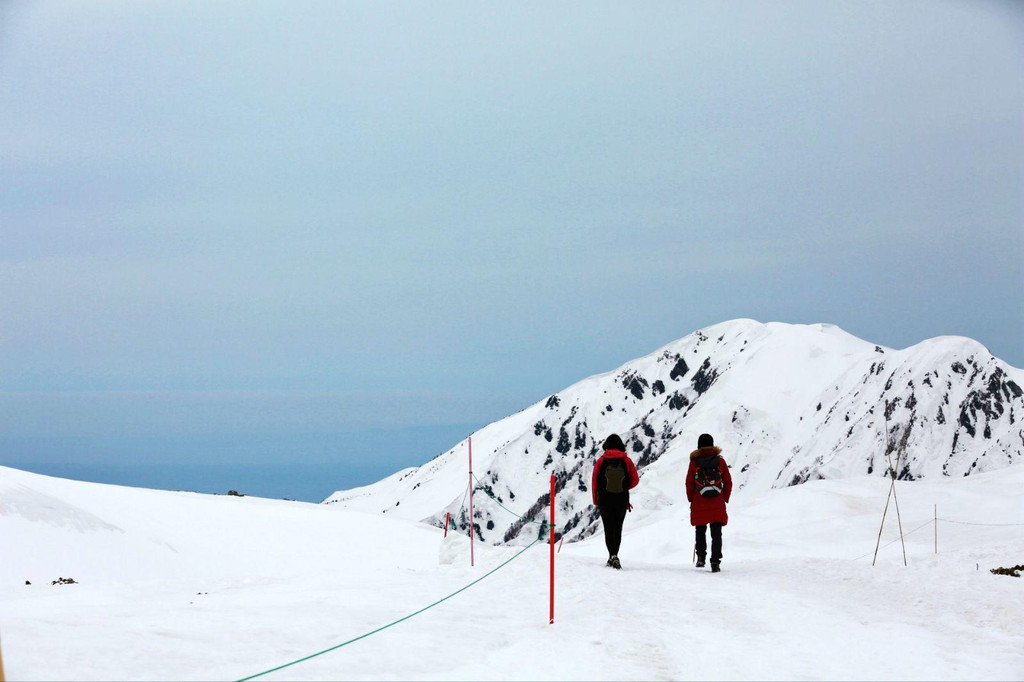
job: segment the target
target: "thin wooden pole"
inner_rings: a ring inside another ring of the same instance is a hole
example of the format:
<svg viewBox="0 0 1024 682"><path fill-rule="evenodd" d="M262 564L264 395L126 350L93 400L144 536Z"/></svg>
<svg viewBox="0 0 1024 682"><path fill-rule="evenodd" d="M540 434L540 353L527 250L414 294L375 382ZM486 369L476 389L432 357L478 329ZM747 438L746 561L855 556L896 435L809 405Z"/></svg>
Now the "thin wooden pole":
<svg viewBox="0 0 1024 682"><path fill-rule="evenodd" d="M904 535L902 529L901 517L898 504L898 499L895 487L895 479L894 477L892 490L895 506L902 549L904 562L905 566L907 566L907 559L904 539Z"/></svg>
<svg viewBox="0 0 1024 682"><path fill-rule="evenodd" d="M474 538L475 532L473 510L473 487L472 452L472 438L469 436L468 443L469 465L469 528L471 544L471 567L475 566L474 547Z"/></svg>
<svg viewBox="0 0 1024 682"><path fill-rule="evenodd" d="M890 499L893 491L894 483L891 478L890 488L887 495L886 504L883 513L873 558L872 566L876 566L877 557L880 546L880 541L884 526ZM890 473L891 475L891 459L888 458L888 440L889 436L888 429L888 415L886 415L885 422L884 439L886 444L887 458L889 462Z"/></svg>
<svg viewBox="0 0 1024 682"><path fill-rule="evenodd" d="M444 529L444 537L446 538L447 535L450 518L450 513L446 511L446 517Z"/></svg>
<svg viewBox="0 0 1024 682"><path fill-rule="evenodd" d="M880 541L890 499L892 494L892 490L894 485L894 481L892 481L884 510L877 541L873 559L872 566L875 566L880 545Z"/></svg>
<svg viewBox="0 0 1024 682"><path fill-rule="evenodd" d="M554 603L555 577L555 545L554 541L555 535L555 476L552 475L550 481L550 508L551 524L549 530L550 564L550 587L549 594L550 598L549 615L549 624L554 624Z"/></svg>
<svg viewBox="0 0 1024 682"><path fill-rule="evenodd" d="M904 537L902 529L901 517L898 504L898 497L896 491L895 484L897 477L896 469L892 467L891 460L890 458L890 474L892 478L892 493L898 521L898 526L903 554L904 563L907 567L907 561ZM897 468L898 466L902 450L898 453L897 460Z"/></svg>

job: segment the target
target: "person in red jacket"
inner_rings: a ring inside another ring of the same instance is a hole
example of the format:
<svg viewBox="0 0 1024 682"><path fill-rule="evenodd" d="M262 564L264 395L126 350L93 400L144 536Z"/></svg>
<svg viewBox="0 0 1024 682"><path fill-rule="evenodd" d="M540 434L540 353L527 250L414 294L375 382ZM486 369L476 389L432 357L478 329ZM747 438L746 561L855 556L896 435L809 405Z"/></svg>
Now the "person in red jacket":
<svg viewBox="0 0 1024 682"><path fill-rule="evenodd" d="M618 569L622 568L618 555L622 534L622 527L626 513L632 509L629 499L629 491L638 484L638 474L634 464L625 452L625 446L618 434L612 434L603 443L604 453L597 461L593 471L591 488L594 505L599 508L605 533L605 540L609 555L607 565Z"/></svg>
<svg viewBox="0 0 1024 682"><path fill-rule="evenodd" d="M687 498L691 506L690 521L695 526L697 567L704 567L707 551L706 530L711 525L711 572L720 572L720 564L722 557L722 527L728 523L727 506L731 495L732 483L729 469L721 455L721 449L714 446L713 436L703 433L698 439L698 449L692 452L685 481Z"/></svg>

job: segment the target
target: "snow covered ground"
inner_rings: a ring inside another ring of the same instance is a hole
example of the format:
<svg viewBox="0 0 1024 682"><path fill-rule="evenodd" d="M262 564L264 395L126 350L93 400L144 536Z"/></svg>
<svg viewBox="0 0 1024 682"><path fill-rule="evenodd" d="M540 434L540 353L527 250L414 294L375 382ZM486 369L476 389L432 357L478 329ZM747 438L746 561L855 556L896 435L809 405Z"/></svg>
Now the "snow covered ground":
<svg viewBox="0 0 1024 682"><path fill-rule="evenodd" d="M627 517L621 573L605 567L602 535L564 546L558 556L556 624L547 625L547 546L534 546L480 583L403 623L260 679L1024 679L1024 580L990 574L989 568L1024 564L1024 464L960 479L897 483L910 567L904 567L899 541L882 548L877 567L870 564L889 482L875 477L816 482L760 494L737 492L730 509L721 575L691 566L692 534L683 505L641 519ZM0 638L7 680L239 679L337 645L421 609L468 584L520 550L476 544L476 568L469 568L468 540L417 523L306 503L136 489L55 479L0 467ZM939 521L939 555L933 554L933 504L942 518L963 522L1022 525L976 526ZM899 538L892 506L882 544ZM77 580L74 585L50 585L60 577Z"/></svg>

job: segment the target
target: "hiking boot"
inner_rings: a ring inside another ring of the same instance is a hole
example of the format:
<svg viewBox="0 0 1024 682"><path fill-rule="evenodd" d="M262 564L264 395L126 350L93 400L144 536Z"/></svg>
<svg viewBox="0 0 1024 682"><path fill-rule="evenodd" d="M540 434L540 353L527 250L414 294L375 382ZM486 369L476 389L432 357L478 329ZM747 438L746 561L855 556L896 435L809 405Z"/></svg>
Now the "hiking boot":
<svg viewBox="0 0 1024 682"><path fill-rule="evenodd" d="M616 569L621 569L621 564L617 556L612 556L609 560L609 564Z"/></svg>
<svg viewBox="0 0 1024 682"><path fill-rule="evenodd" d="M712 573L716 573L720 572L720 564L718 563L712 563L711 566L711 571Z"/></svg>
<svg viewBox="0 0 1024 682"><path fill-rule="evenodd" d="M702 557L698 557L695 565L697 568L701 568L705 567L705 559Z"/></svg>
<svg viewBox="0 0 1024 682"><path fill-rule="evenodd" d="M607 568L608 567L612 567L613 566L613 562L611 557L610 556L606 563Z"/></svg>

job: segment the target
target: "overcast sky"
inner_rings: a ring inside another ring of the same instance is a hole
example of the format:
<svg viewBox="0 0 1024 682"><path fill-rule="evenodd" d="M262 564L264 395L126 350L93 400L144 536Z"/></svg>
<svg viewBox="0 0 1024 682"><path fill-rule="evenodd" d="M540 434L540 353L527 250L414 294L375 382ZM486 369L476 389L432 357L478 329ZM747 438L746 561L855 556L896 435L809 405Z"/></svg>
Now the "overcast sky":
<svg viewBox="0 0 1024 682"><path fill-rule="evenodd" d="M341 433L446 426L469 428L496 420L591 374L606 371L709 324L739 317L799 323L829 322L869 341L900 348L936 335L970 335L1013 366L1024 367L1024 193L1024 2L949 1L569 3L147 1L14 2L0 4L0 444L7 461L180 459L189 461L347 456ZM244 453L212 445L233 437L265 444ZM305 454L274 444L319 441ZM176 438L190 439L181 452L165 447Z"/></svg>

